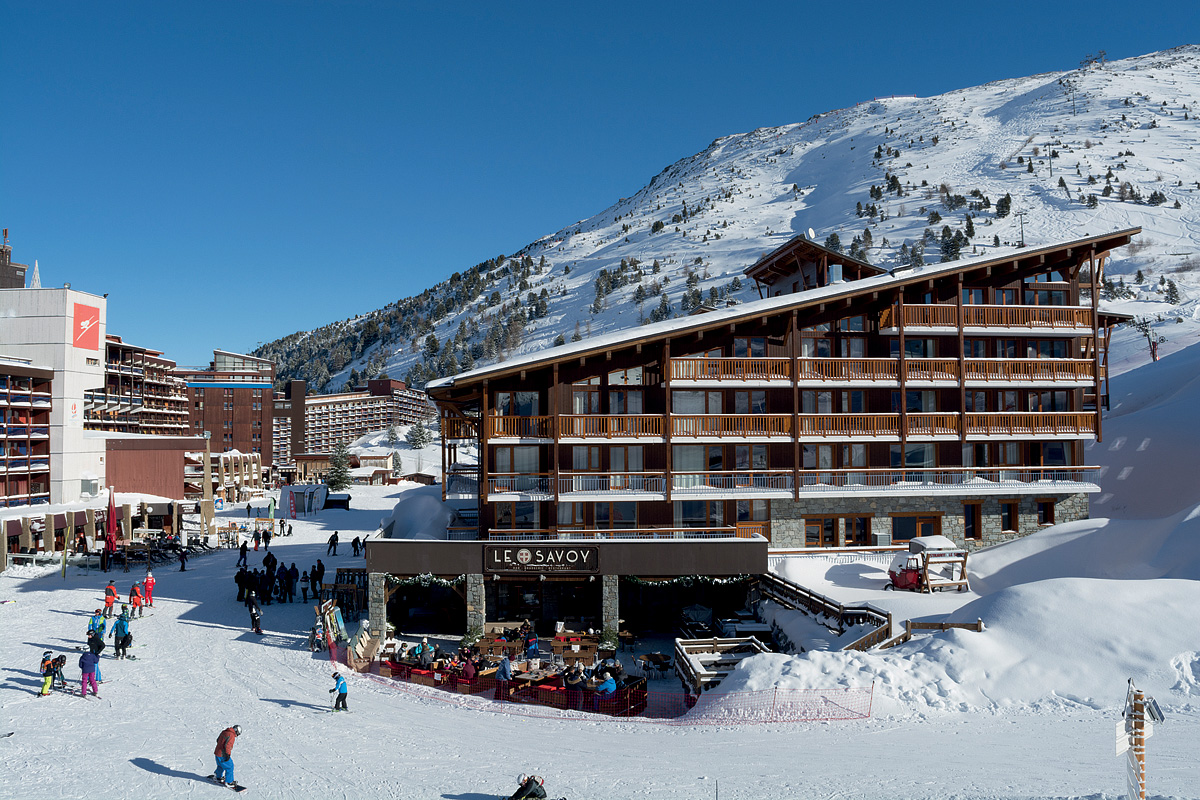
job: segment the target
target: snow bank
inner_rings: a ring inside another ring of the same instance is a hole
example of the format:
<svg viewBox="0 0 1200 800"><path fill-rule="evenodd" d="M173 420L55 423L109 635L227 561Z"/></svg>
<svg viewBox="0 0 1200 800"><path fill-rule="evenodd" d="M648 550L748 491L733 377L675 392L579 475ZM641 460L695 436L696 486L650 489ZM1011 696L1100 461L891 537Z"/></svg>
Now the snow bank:
<svg viewBox="0 0 1200 800"><path fill-rule="evenodd" d="M446 529L452 518L452 512L441 500L441 486L433 485L410 489L402 494L391 515L383 520L382 526L385 531L391 525L390 538L409 539L446 539Z"/></svg>

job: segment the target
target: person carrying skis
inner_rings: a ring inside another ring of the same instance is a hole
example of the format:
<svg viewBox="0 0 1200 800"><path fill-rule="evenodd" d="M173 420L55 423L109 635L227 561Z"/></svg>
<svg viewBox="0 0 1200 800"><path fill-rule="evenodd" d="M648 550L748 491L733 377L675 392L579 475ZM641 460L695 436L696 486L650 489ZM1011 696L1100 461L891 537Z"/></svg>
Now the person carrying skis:
<svg viewBox="0 0 1200 800"><path fill-rule="evenodd" d="M111 618L114 604L117 598L117 591L114 583L111 579L105 589L105 617Z"/></svg>
<svg viewBox="0 0 1200 800"><path fill-rule="evenodd" d="M140 585L135 581L130 588L129 603L132 609L130 613L131 616L136 615L140 617L144 615L143 604L143 598Z"/></svg>
<svg viewBox="0 0 1200 800"><path fill-rule="evenodd" d="M120 616L114 624L110 635L114 640L114 657L118 659L124 660L127 654L127 649L132 643L132 636L128 628L129 618L127 607L122 606L122 612Z"/></svg>
<svg viewBox="0 0 1200 800"><path fill-rule="evenodd" d="M98 692L96 676L99 657L94 653L89 650L84 652L80 657L78 664L81 671L81 696L87 697L87 686L91 685L93 696L98 696Z"/></svg>
<svg viewBox="0 0 1200 800"><path fill-rule="evenodd" d="M251 591L248 596L248 606L251 617L251 628L255 634L262 635L261 623L262 611L257 599L256 592Z"/></svg>
<svg viewBox="0 0 1200 800"><path fill-rule="evenodd" d="M544 780L541 776L521 774L518 778L518 789L510 798L510 800L524 800L527 798L532 798L536 800L543 800L548 797L544 789Z"/></svg>
<svg viewBox="0 0 1200 800"><path fill-rule="evenodd" d="M143 582L145 594L145 605L153 608L153 590L155 583L155 579L150 570L147 570L146 578Z"/></svg>
<svg viewBox="0 0 1200 800"><path fill-rule="evenodd" d="M219 734L214 752L216 763L215 773L207 777L212 781L228 787L237 787L234 777L234 764L231 757L232 748L241 732L240 725L235 725L224 730Z"/></svg>
<svg viewBox="0 0 1200 800"><path fill-rule="evenodd" d="M49 694L55 675L55 660L51 650L47 650L43 653L40 670L43 677L43 682L39 696L45 696Z"/></svg>
<svg viewBox="0 0 1200 800"><path fill-rule="evenodd" d="M329 690L329 694L337 693L335 704L332 710L335 712L340 710L347 711L346 701L348 689L344 676L337 672L333 672L332 676L335 680L335 687Z"/></svg>

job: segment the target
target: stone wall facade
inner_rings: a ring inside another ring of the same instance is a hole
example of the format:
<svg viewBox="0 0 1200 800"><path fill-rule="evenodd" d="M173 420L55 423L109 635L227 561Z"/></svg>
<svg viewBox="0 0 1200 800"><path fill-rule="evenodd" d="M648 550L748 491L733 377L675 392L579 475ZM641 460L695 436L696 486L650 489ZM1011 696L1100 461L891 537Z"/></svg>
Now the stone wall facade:
<svg viewBox="0 0 1200 800"><path fill-rule="evenodd" d="M385 638L387 621L386 582L387 575L383 573L368 573L368 610L371 635Z"/></svg>
<svg viewBox="0 0 1200 800"><path fill-rule="evenodd" d="M475 630L482 631L486 617L486 597L484 579L483 574L465 574L466 625L468 633Z"/></svg>
<svg viewBox="0 0 1200 800"><path fill-rule="evenodd" d="M845 546L845 517L871 517L870 529L872 534L886 534L889 540L892 532L892 516L919 513L940 517L940 534L973 550L1029 535L1044 526L1038 523L1038 502L1051 500L1054 504L1054 524L1088 518L1089 513L1088 496L1081 493L1037 496L988 496L974 495L892 496L841 498L803 498L799 501L775 499L771 501L770 539L772 548L805 548L805 517L837 517L837 546ZM964 503L979 503L981 507L981 537L969 540L964 537L965 514ZM1018 503L1018 524L1016 530L1001 530L1001 502Z"/></svg>
<svg viewBox="0 0 1200 800"><path fill-rule="evenodd" d="M602 578L602 606L601 610L602 622L602 629L616 631L619 627L619 588L620 576L612 574L604 574Z"/></svg>

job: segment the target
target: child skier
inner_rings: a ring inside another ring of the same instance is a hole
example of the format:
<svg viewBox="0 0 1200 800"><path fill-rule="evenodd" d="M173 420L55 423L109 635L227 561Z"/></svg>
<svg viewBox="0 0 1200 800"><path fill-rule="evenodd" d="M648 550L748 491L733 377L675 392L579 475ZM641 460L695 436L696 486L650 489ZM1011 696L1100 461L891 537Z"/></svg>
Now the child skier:
<svg viewBox="0 0 1200 800"><path fill-rule="evenodd" d="M54 681L51 686L56 685L61 691L66 691L66 683L63 671L66 661L66 655L60 655L55 658L53 663L54 669L53 673Z"/></svg>
<svg viewBox="0 0 1200 800"><path fill-rule="evenodd" d="M55 669L54 668L55 660L51 650L46 650L43 654L40 667L43 678L43 682L39 696L44 696L48 695L54 680Z"/></svg>
<svg viewBox="0 0 1200 800"><path fill-rule="evenodd" d="M102 676L99 662L102 652L106 645L103 640L96 631L89 631L87 643L87 649L97 657L96 674L96 680L102 683Z"/></svg>
<svg viewBox="0 0 1200 800"><path fill-rule="evenodd" d="M251 617L251 629L257 634L262 635L261 623L262 611L257 599L256 593L252 591L248 597L248 604Z"/></svg>
<svg viewBox="0 0 1200 800"><path fill-rule="evenodd" d="M335 712L339 710L348 711L346 704L346 699L348 690L346 680L339 672L335 672L331 674L335 681L335 688L329 690L329 694L337 693L335 704L332 710Z"/></svg>
<svg viewBox="0 0 1200 800"><path fill-rule="evenodd" d="M82 673L81 680L81 695L87 697L87 688L89 684L91 685L93 696L98 696L98 692L96 678L96 671L98 660L98 655L88 650L81 655L78 663Z"/></svg>
<svg viewBox="0 0 1200 800"><path fill-rule="evenodd" d="M148 570L144 581L143 582L145 589L145 604L153 609L153 589L155 584L155 580L151 571Z"/></svg>
<svg viewBox="0 0 1200 800"><path fill-rule="evenodd" d="M114 657L119 659L124 660L127 654L127 649L132 643L132 635L130 634L128 625L129 619L128 611L126 606L122 606L122 613L115 623L110 634L114 640Z"/></svg>
<svg viewBox="0 0 1200 800"><path fill-rule="evenodd" d="M107 623L104 613L101 609L97 609L95 613L89 620L88 631L95 630L102 639L105 635Z"/></svg>
<svg viewBox="0 0 1200 800"><path fill-rule="evenodd" d="M135 581L130 588L129 603L132 609L130 613L131 618L135 615L140 617L144 615L143 604L143 598L140 585Z"/></svg>

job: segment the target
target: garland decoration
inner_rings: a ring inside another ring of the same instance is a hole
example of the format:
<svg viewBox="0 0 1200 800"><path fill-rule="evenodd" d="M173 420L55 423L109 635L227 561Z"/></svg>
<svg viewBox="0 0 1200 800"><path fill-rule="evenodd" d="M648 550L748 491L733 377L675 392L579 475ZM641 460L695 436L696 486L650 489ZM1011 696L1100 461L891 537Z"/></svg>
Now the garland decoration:
<svg viewBox="0 0 1200 800"><path fill-rule="evenodd" d="M438 586L446 588L453 588L465 582L466 575L462 574L451 580L440 578L429 573L425 573L409 578L398 578L392 575L387 575L387 582L389 586L406 587L418 586L426 588L433 586Z"/></svg>
<svg viewBox="0 0 1200 800"><path fill-rule="evenodd" d="M638 586L665 587L680 587L689 588L695 586L732 586L744 584L758 576L740 575L726 578L695 575L688 575L662 580L646 580L636 576L622 576L622 580Z"/></svg>

